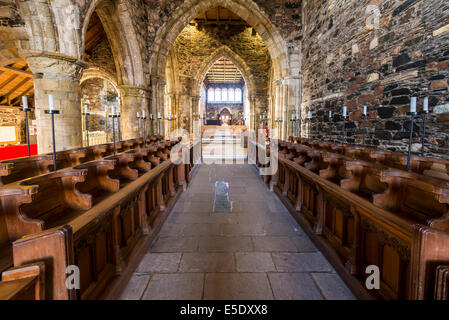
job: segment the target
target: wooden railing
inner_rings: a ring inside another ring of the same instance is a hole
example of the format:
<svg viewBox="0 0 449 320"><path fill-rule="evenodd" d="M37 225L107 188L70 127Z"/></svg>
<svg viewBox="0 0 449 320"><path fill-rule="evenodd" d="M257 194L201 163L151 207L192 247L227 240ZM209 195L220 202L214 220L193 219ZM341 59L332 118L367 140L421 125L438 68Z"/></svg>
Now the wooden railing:
<svg viewBox="0 0 449 320"><path fill-rule="evenodd" d="M5 218L9 238L12 243L12 253L13 265L17 267L37 261L45 261L46 295L47 299L82 299L117 298L143 255L155 237L173 204L188 182L193 164L187 163L173 164L169 157L172 147L179 143L178 140L149 144L129 144L130 150L39 176L19 181L0 187L1 214L0 218ZM67 276L66 269L74 264L80 271L80 290L67 288L66 283ZM186 145L187 153L193 154L193 145Z"/></svg>
<svg viewBox="0 0 449 320"><path fill-rule="evenodd" d="M53 154L42 154L40 155L8 160L0 162L0 186L6 184L43 174L53 171ZM88 161L97 160L114 153L114 147L112 143L96 145L84 148L78 148L56 152L56 160L57 168L61 169L75 166ZM128 150L141 148L161 140L161 137L150 137L146 139L133 139L125 141L120 141L116 143L116 152L123 152Z"/></svg>
<svg viewBox="0 0 449 320"><path fill-rule="evenodd" d="M387 299L433 299L437 290L435 286L442 286L443 281L436 281L438 265L449 265L449 184L446 180L393 168L376 161L356 160L352 157L336 153L337 147L325 146L320 142L307 141L306 144L279 142L278 172L265 180L284 202L298 221L304 228L354 291L362 298L381 297ZM380 290L369 291L364 286L366 276L366 267L371 265L379 266L380 272ZM434 160L429 160L433 165L424 164L423 159L419 159L420 165L414 166L415 170L423 172L420 168L428 168L433 166ZM269 155L269 150L259 143L255 146Z"/></svg>

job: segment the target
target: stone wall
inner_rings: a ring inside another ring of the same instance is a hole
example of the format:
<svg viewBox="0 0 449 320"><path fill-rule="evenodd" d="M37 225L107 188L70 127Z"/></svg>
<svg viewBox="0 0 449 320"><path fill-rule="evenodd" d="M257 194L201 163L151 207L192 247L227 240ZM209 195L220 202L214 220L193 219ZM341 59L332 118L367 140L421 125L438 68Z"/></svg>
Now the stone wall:
<svg viewBox="0 0 449 320"><path fill-rule="evenodd" d="M449 93L448 89L449 65L449 2L438 0L410 0L406 1L388 0L328 0L326 1L306 1L304 7L304 31L302 47L303 89L302 110L304 117L310 109L313 115L311 133L314 138L323 139L338 139L342 128L342 105L347 105L349 114L347 138L348 143L360 143L363 126L361 119L363 104L369 107L367 143L389 149L405 151L408 145L410 119L405 113L409 110L410 98L414 96L418 97L418 110L421 109L423 98L428 96L434 113L430 116L427 128L426 151L428 155L449 156ZM419 151L423 126L421 115L415 122L417 130L413 146L413 151ZM334 112L334 133L329 138L329 109Z"/></svg>
<svg viewBox="0 0 449 320"><path fill-rule="evenodd" d="M90 66L96 66L102 69L110 74L116 78L117 78L116 65L115 67L114 57L107 38L103 38L91 51L91 55L86 57L87 62L89 62Z"/></svg>
<svg viewBox="0 0 449 320"><path fill-rule="evenodd" d="M88 126L89 131L103 131L112 134L112 120L108 117L106 120L105 113L110 114L110 103L107 101L111 101L117 97L117 93L113 86L105 79L97 78L91 78L82 82L81 87L82 96L84 101L88 100L87 106L87 110L90 114L88 117Z"/></svg>
<svg viewBox="0 0 449 320"><path fill-rule="evenodd" d="M290 50L296 50L299 46L299 40L301 36L301 1L299 0L294 1L284 0L255 0L254 2L265 12L270 20L278 30L287 43ZM157 30L166 22L167 22L173 13L185 0L149 0L147 5L148 11L148 38L150 47L156 35ZM229 3L232 5L227 9L237 11L238 9L236 5L233 9L233 3Z"/></svg>
<svg viewBox="0 0 449 320"><path fill-rule="evenodd" d="M198 71L206 60L219 48L226 46L237 55L245 62L249 69L253 79L256 93L256 105L258 110L266 110L268 98L268 81L271 62L267 47L258 34L252 34L252 28L234 28L230 27L228 31L223 28L204 26L199 30L194 26L188 25L180 34L176 40L175 45L176 55L178 62L181 88L184 94L191 95L198 95L198 93L191 92L193 80L197 75Z"/></svg>
<svg viewBox="0 0 449 320"><path fill-rule="evenodd" d="M26 143L25 119L24 112L20 111L20 108L14 107L0 106L0 126L14 126L18 128L18 135L17 140L22 144ZM30 117L34 118L33 112ZM29 123L31 124L31 118Z"/></svg>

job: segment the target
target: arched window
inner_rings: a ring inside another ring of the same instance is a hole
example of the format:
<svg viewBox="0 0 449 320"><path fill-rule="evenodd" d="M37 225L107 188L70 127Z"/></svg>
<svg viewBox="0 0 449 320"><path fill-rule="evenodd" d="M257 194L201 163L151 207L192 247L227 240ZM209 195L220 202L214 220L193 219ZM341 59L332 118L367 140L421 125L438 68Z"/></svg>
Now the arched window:
<svg viewBox="0 0 449 320"><path fill-rule="evenodd" d="M229 88L228 91L228 101L232 102L235 101L234 92L234 88Z"/></svg>
<svg viewBox="0 0 449 320"><path fill-rule="evenodd" d="M228 100L228 89L226 88L222 88L222 100L223 102L227 102Z"/></svg>
<svg viewBox="0 0 449 320"><path fill-rule="evenodd" d="M214 90L213 88L209 88L208 91L208 102L212 102L215 101L215 97Z"/></svg>
<svg viewBox="0 0 449 320"><path fill-rule="evenodd" d="M235 91L235 99L233 99L237 102L241 102L242 100L242 92L240 88L236 88Z"/></svg>
<svg viewBox="0 0 449 320"><path fill-rule="evenodd" d="M215 102L220 102L222 101L221 90L220 88L215 88Z"/></svg>

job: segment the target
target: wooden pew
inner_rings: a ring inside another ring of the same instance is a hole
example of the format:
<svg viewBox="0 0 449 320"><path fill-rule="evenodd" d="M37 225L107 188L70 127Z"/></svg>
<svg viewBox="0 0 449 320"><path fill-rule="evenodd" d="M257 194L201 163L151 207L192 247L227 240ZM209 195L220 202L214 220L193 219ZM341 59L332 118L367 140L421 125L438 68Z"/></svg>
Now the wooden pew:
<svg viewBox="0 0 449 320"><path fill-rule="evenodd" d="M429 281L429 277L434 279L438 265L449 265L449 250L441 250L449 240L449 183L426 176L397 169L392 169L380 164L352 159L339 155L326 156L324 151L312 150L321 154L324 162L329 156L334 164L330 163L321 176L281 155L279 157L279 179L274 189L304 229L333 264L335 268L353 290L363 297L372 297L372 293L364 289L365 268L370 265L378 265L381 272L381 288L375 296L390 299L431 299L436 289L433 281ZM341 177L333 182L328 175L334 177L337 171L343 167L352 174L348 178ZM422 224L421 237L414 235L414 227ZM295 148L299 150L305 146Z"/></svg>
<svg viewBox="0 0 449 320"><path fill-rule="evenodd" d="M60 170L0 187L0 198L2 210L5 217L10 240L13 241L25 235L35 233L55 226L66 220L79 215L86 210L90 209L92 205L92 196L80 192L74 187L77 183L85 181L86 170Z"/></svg>
<svg viewBox="0 0 449 320"><path fill-rule="evenodd" d="M374 194L381 194L387 189L387 185L380 181L380 172L389 168L373 163L360 160L350 160L345 162L346 169L351 172L351 178L344 179L340 182L340 186L344 189L349 191L372 202Z"/></svg>
<svg viewBox="0 0 449 320"><path fill-rule="evenodd" d="M8 163L9 169L8 175L0 176L0 185L4 185L10 183L42 174L50 172L50 167L52 167L53 161L53 157L48 155L42 156L34 156L25 158L21 158L9 160L5 162L1 162L0 164Z"/></svg>
<svg viewBox="0 0 449 320"><path fill-rule="evenodd" d="M117 298L156 235L167 216L166 208L170 200L166 200L163 193L162 182L174 166L169 160L164 162L125 185L112 195L95 205L91 209L60 226L24 237L17 240L13 243L14 265L20 265L35 260L45 259L46 269L50 270L47 283L50 288L49 299L80 299ZM79 267L80 273L80 290L68 290L65 283L66 275L65 270L70 265L75 265Z"/></svg>
<svg viewBox="0 0 449 320"><path fill-rule="evenodd" d="M85 149L87 150L86 157L82 159L81 158L82 162L87 162L101 159L105 156L108 155L108 152L112 151L109 144L101 144L99 145L91 146Z"/></svg>
<svg viewBox="0 0 449 320"><path fill-rule="evenodd" d="M82 162L81 160L86 158L86 157L88 153L87 149L83 148L76 148L78 149L73 149L69 150L61 151L56 154L57 162L57 168L59 169L71 167L78 165Z"/></svg>
<svg viewBox="0 0 449 320"><path fill-rule="evenodd" d="M345 165L347 158L343 155L331 153L323 153L322 156L323 162L327 164L327 168L319 171L319 175L325 179L333 182L339 185L342 180L349 178L351 174L346 169Z"/></svg>
<svg viewBox="0 0 449 320"><path fill-rule="evenodd" d="M96 160L87 162L72 168L75 170L85 171L86 173L84 182L77 183L75 187L80 192L84 194L88 194L92 196L92 206L114 193L120 189L120 182L118 179L114 179L109 176L109 172L114 170L116 162L115 160Z"/></svg>
<svg viewBox="0 0 449 320"><path fill-rule="evenodd" d="M385 170L380 173L380 181L386 183L388 187L384 193L373 195L373 204L384 209L394 213L414 223L426 225L442 230L449 231L449 183L444 183L436 179L398 170Z"/></svg>
<svg viewBox="0 0 449 320"><path fill-rule="evenodd" d="M32 264L12 268L2 273L2 281L0 281L0 300L44 300L46 295L45 290L45 264L42 262L37 262Z"/></svg>
<svg viewBox="0 0 449 320"><path fill-rule="evenodd" d="M119 154L108 156L103 159L108 160L115 160L115 166L113 170L111 170L109 174L111 178L119 180L121 185L137 179L138 177L138 170L130 168L130 163L134 162L135 159L133 154L125 153L119 153Z"/></svg>
<svg viewBox="0 0 449 320"><path fill-rule="evenodd" d="M148 151L144 149L134 149L129 151L125 152L125 154L130 154L134 157L134 161L130 163L130 168L138 170L140 172L146 172L150 170L152 166L150 162L146 162L145 159L148 154Z"/></svg>

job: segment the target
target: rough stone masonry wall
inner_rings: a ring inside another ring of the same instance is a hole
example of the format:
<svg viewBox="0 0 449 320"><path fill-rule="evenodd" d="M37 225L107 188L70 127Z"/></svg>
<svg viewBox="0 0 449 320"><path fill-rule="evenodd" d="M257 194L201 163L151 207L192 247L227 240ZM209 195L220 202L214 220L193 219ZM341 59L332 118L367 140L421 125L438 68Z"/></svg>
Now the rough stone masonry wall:
<svg viewBox="0 0 449 320"><path fill-rule="evenodd" d="M299 41L302 35L301 18L301 0L292 1L288 0L255 0L254 2L265 12L270 20L277 29L282 37L286 42L289 51L294 52L299 51ZM154 41L157 31L162 25L168 21L173 13L185 0L147 0L148 19L147 31L149 49ZM228 9L233 10L232 4Z"/></svg>
<svg viewBox="0 0 449 320"><path fill-rule="evenodd" d="M218 49L224 45L237 54L247 65L253 77L256 91L256 107L260 110L266 110L268 98L267 94L268 80L270 65L270 60L268 50L263 41L258 34L252 35L252 28L245 28L234 30L231 28L227 31L222 28L217 28L205 27L200 31L195 27L189 25L181 32L176 41L176 52L181 80L183 93L189 95L199 95L195 92L190 92L192 83L203 63Z"/></svg>
<svg viewBox="0 0 449 320"><path fill-rule="evenodd" d="M112 75L117 80L116 66L114 61L114 57L107 38L104 38L96 44L94 48L91 51L91 55L86 57L87 62L92 66L95 66L100 68Z"/></svg>
<svg viewBox="0 0 449 320"><path fill-rule="evenodd" d="M329 127L328 110L334 111L334 129L331 139L339 139L342 126L341 116L343 104L347 105L350 118L347 124L348 143L360 143L363 128L361 118L363 104L369 107L367 144L403 151L407 150L410 124L410 118L404 114L409 111L410 97L417 96L419 111L424 97L428 96L434 113L429 118L427 129L426 150L427 154L445 157L449 156L449 1L441 0L328 0L326 1L306 1L304 7L304 32L302 48L303 84L303 98L302 102L303 114L310 110L313 115L311 133L314 138L329 139ZM416 121L417 133L414 140L413 151L419 151L423 126L421 116Z"/></svg>
<svg viewBox="0 0 449 320"><path fill-rule="evenodd" d="M0 126L14 126L19 128L18 132L17 141L23 144L26 143L25 122L24 112L20 111L20 108L16 107L0 106ZM31 125L31 118L30 123Z"/></svg>

